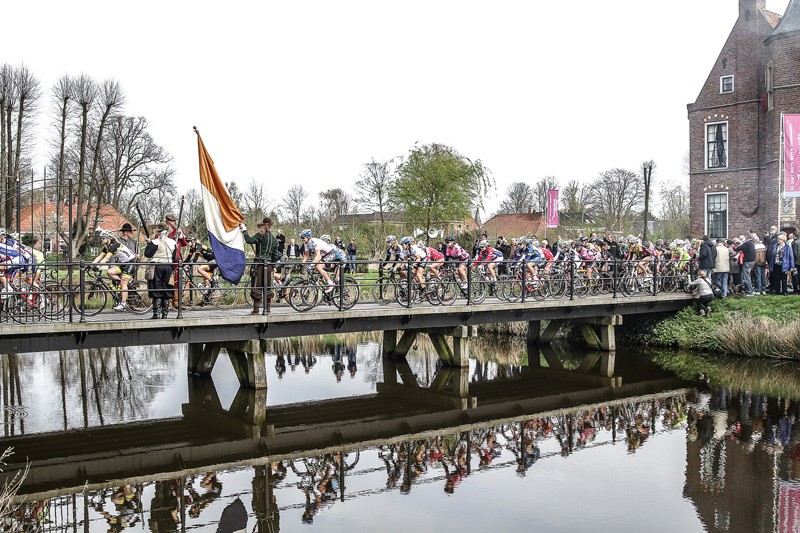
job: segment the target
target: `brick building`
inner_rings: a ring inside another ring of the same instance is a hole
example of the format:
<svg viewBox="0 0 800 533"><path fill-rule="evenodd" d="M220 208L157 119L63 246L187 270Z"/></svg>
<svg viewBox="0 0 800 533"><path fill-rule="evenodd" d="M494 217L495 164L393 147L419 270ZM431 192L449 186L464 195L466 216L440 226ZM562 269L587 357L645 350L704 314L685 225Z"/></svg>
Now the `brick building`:
<svg viewBox="0 0 800 533"><path fill-rule="evenodd" d="M777 221L779 206L779 182L782 188L782 173L779 179L779 153L781 149L781 113L800 113L800 0L791 0L783 16L765 10L765 0L739 0L739 16L695 102L687 105L690 130L690 218L692 234L726 238L737 236L751 230L762 233ZM797 228L797 201L793 198L780 198L780 224L782 228Z"/></svg>

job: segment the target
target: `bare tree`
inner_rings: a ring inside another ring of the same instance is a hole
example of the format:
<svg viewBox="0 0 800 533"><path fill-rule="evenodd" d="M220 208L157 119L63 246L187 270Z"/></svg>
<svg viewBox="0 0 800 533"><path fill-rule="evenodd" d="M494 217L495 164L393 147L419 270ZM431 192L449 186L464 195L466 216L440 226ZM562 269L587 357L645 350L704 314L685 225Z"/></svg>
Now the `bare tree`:
<svg viewBox="0 0 800 533"><path fill-rule="evenodd" d="M586 210L589 198L590 188L574 179L567 182L566 186L561 191L561 209L569 213L582 213Z"/></svg>
<svg viewBox="0 0 800 533"><path fill-rule="evenodd" d="M664 222L665 227L663 233L666 238L675 238L688 237L690 229L689 220L689 193L688 189L685 185L668 182L663 184L660 189L660 194L661 208L659 212L659 216Z"/></svg>
<svg viewBox="0 0 800 533"><path fill-rule="evenodd" d="M172 160L170 155L154 141L148 130L149 122L143 117L116 116L109 121L105 138L102 143L102 153L100 175L103 200L122 212L129 213L132 205L142 197L146 197L152 192L167 185L167 181L172 180L174 172L170 164Z"/></svg>
<svg viewBox="0 0 800 533"><path fill-rule="evenodd" d="M533 188L534 192L534 198L533 209L538 212L544 212L547 205L547 194L550 189L559 189L559 182L557 178L553 176L547 176L542 178L535 183Z"/></svg>
<svg viewBox="0 0 800 533"><path fill-rule="evenodd" d="M502 214L527 213L534 209L535 201L535 193L533 188L529 185L523 182L518 181L510 184L506 191L506 197L501 203L498 212Z"/></svg>
<svg viewBox="0 0 800 533"><path fill-rule="evenodd" d="M624 169L616 168L601 173L591 185L589 199L591 208L599 220L609 231L622 231L626 225L638 211L641 207L643 195L642 180L640 174Z"/></svg>
<svg viewBox="0 0 800 533"><path fill-rule="evenodd" d="M288 222L292 225L294 234L298 231L304 212L304 205L308 195L303 186L299 184L295 184L287 190L282 203L287 215Z"/></svg>
<svg viewBox="0 0 800 533"><path fill-rule="evenodd" d="M653 160L649 160L642 163L641 167L642 173L643 194L644 200L643 225L643 240L647 240L647 230L648 232L647 224L649 215L650 199L653 172L656 166Z"/></svg>
<svg viewBox="0 0 800 533"><path fill-rule="evenodd" d="M321 223L325 225L329 224L340 215L347 215L350 211L351 197L345 191L340 188L332 188L319 193L320 206L319 213Z"/></svg>
<svg viewBox="0 0 800 533"><path fill-rule="evenodd" d="M391 201L393 193L394 182L396 178L393 167L394 160L379 162L374 159L364 165L364 170L355 183L356 189L361 192L356 201L367 208L378 211L382 234L385 229L385 214L391 207Z"/></svg>
<svg viewBox="0 0 800 533"><path fill-rule="evenodd" d="M246 191L243 193L244 207L248 214L253 214L257 217L262 217L268 214L272 209L272 203L269 201L264 182L253 178L248 183Z"/></svg>
<svg viewBox="0 0 800 533"><path fill-rule="evenodd" d="M30 122L30 118L34 113L40 94L40 83L26 66L22 65L14 71L14 87L17 104L17 114L16 137L14 149L13 176L12 176L15 188L20 186L20 171L21 157L23 150L23 140L26 129L25 125ZM10 221L13 217L16 201L15 194L9 194L6 203L6 220ZM9 135L11 130L9 125Z"/></svg>
<svg viewBox="0 0 800 533"><path fill-rule="evenodd" d="M2 223L5 227L11 221L5 217L5 210L6 200L9 193L10 171L11 166L8 160L11 156L11 118L15 104L14 87L14 71L10 65L4 64L0 69L0 205L0 214L3 218Z"/></svg>

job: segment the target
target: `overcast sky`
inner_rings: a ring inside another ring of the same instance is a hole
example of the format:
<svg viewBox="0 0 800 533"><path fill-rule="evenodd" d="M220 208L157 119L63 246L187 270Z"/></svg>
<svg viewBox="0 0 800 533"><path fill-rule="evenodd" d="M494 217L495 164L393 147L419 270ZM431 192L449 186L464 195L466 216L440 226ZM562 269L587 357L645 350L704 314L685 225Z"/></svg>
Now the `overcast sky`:
<svg viewBox="0 0 800 533"><path fill-rule="evenodd" d="M493 212L511 181L534 181L546 175L588 181L607 168L620 167L636 170L644 159L657 161L656 182L682 179L682 160L689 147L686 104L695 100L738 15L738 0L506 2L446 1L164 2L57 1L7 3L0 40L2 60L14 65L24 62L48 90L60 75L86 73L100 81L110 76L119 80L127 96L126 114L146 116L155 139L172 154L180 191L199 186L196 142L191 126L197 125L223 179L245 184L254 177L265 181L276 203L288 185L301 182L313 195L331 186L353 191L353 182L370 158L387 159L407 153L414 143L445 143L492 169L498 190L487 206ZM48 132L43 126L34 166L44 167ZM767 8L782 14L789 0L767 0Z"/></svg>

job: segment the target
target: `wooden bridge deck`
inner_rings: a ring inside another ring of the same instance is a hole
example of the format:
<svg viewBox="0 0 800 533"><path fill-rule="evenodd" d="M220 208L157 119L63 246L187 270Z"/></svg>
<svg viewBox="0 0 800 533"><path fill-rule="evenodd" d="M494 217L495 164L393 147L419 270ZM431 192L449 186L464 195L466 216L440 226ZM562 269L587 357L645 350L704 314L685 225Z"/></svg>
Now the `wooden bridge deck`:
<svg viewBox="0 0 800 533"><path fill-rule="evenodd" d="M267 315L250 315L248 308L235 308L230 310L198 309L183 312L182 318L178 319L176 310L171 311L168 320L151 320L150 316L106 311L81 323L76 316L73 322L61 320L21 324L6 323L0 326L0 352L10 353L82 348L96 348L113 346L219 342L347 332L417 329L506 322L598 317L614 314L623 315L677 311L691 302L691 296L683 293L664 293L656 295L640 295L616 298L608 295L517 303L495 301L474 305L462 301L450 306L433 306L429 304L418 304L408 308L396 304L382 305L371 303L360 303L350 310L340 311L333 307L318 307L302 314L286 306L274 306Z"/></svg>

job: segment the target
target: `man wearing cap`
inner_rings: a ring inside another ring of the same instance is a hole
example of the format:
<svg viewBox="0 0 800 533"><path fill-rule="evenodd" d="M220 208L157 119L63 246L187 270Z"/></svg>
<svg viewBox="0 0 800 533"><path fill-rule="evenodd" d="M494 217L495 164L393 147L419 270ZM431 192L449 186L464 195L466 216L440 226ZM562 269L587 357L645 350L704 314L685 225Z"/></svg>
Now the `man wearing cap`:
<svg viewBox="0 0 800 533"><path fill-rule="evenodd" d="M262 222L257 224L258 233L252 236L248 233L245 223L241 222L239 226L243 234L245 242L254 246L255 256L255 263L251 268L251 295L253 299L253 309L251 314L256 315L260 313L262 295L265 287L271 287L272 279L273 265L264 263L276 263L281 257L278 247L278 242L276 238L271 232L272 221L271 217L265 217Z"/></svg>
<svg viewBox="0 0 800 533"><path fill-rule="evenodd" d="M188 242L183 232L177 225L177 219L174 214L169 213L165 217L165 221L168 238L176 242L176 257L179 259L183 257L181 251L183 246L188 246ZM172 265L173 271L174 285L178 288L178 264ZM178 292L176 288L173 295L172 302L173 307L177 309L178 307Z"/></svg>

